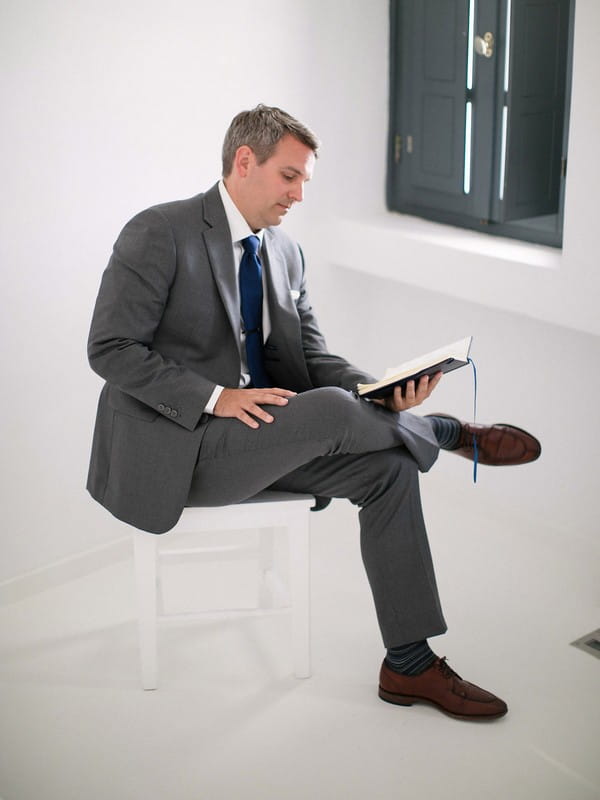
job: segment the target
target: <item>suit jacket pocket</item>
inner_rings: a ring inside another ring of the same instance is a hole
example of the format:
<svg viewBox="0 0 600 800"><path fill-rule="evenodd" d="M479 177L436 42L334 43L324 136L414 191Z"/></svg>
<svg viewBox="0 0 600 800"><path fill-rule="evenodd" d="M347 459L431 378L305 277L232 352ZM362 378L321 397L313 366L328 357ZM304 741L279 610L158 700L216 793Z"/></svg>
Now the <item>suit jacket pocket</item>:
<svg viewBox="0 0 600 800"><path fill-rule="evenodd" d="M263 348L265 362L273 361L277 361L277 362L281 360L279 356L279 350L277 346L269 343L268 339Z"/></svg>
<svg viewBox="0 0 600 800"><path fill-rule="evenodd" d="M159 416L159 412L128 394L120 390L113 386L109 387L108 400L111 407L120 413L130 416L143 421L152 422Z"/></svg>

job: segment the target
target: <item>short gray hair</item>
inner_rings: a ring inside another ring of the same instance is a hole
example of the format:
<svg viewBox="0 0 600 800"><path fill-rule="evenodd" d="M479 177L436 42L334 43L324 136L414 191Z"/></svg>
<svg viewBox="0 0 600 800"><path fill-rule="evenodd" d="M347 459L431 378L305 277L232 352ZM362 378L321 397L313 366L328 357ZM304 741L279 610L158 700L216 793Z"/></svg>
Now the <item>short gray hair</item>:
<svg viewBox="0 0 600 800"><path fill-rule="evenodd" d="M314 133L307 127L284 111L276 107L271 107L259 104L255 109L241 112L234 117L225 136L222 152L223 172L223 177L227 177L232 171L235 154L240 146L246 145L252 149L260 165L271 157L278 143L284 136L289 134L311 149L316 157L320 143Z"/></svg>

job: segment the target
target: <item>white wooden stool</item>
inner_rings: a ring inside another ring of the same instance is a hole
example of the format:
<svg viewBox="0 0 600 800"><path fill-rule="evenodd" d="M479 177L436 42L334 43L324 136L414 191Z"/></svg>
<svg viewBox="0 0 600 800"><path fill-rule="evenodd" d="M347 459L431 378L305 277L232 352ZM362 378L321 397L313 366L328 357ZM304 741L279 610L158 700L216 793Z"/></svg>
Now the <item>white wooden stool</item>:
<svg viewBox="0 0 600 800"><path fill-rule="evenodd" d="M292 635L292 653L295 677L308 678L311 672L310 656L309 531L310 508L315 503L314 496L281 492L265 491L242 503L223 507L186 507L177 525L166 534L159 535L137 530L133 532L135 573L142 685L145 690L158 688L157 626L159 621L170 621L214 618L218 616L246 616L287 611L291 613ZM163 611L160 578L161 561L171 558L194 557L216 559L220 554L226 559L237 558L255 559L258 563L259 583L257 608L221 609L181 614L167 614ZM259 530L258 544L254 546L233 544L210 546L174 547L179 534L199 534L211 531L248 530ZM289 573L288 590L274 569L274 530L283 528L288 530Z"/></svg>

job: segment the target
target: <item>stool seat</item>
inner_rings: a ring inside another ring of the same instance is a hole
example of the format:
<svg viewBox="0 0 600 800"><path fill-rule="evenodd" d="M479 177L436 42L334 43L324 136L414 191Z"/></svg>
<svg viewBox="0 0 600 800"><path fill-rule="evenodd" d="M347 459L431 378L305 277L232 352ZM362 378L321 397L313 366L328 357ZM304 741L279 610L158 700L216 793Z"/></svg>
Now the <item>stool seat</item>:
<svg viewBox="0 0 600 800"><path fill-rule="evenodd" d="M292 639L291 649L295 676L302 679L310 676L310 550L309 527L310 511L316 499L311 495L266 490L240 503L218 507L186 506L177 525L166 533L159 535L138 530L133 531L135 577L142 686L146 691L158 687L158 623L176 621L289 612L291 617ZM216 560L237 558L255 561L258 567L258 602L255 608L223 608L190 612L185 614L167 614L162 610L161 567L164 562L174 558L178 560L192 558ZM234 544L189 545L190 534L199 539L204 532L259 531L258 545ZM274 544L277 532L287 531L289 563L287 586L277 569ZM181 538L187 539L184 546L176 546Z"/></svg>

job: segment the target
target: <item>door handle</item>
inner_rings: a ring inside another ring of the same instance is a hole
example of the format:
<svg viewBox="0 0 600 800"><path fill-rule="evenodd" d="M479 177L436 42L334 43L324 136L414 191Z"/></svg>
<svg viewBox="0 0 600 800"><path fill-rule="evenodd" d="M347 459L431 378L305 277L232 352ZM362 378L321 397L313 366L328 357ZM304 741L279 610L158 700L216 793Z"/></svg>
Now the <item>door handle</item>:
<svg viewBox="0 0 600 800"><path fill-rule="evenodd" d="M474 49L477 54L486 58L492 58L494 51L494 37L491 32L487 32L482 36L477 35L474 39Z"/></svg>

